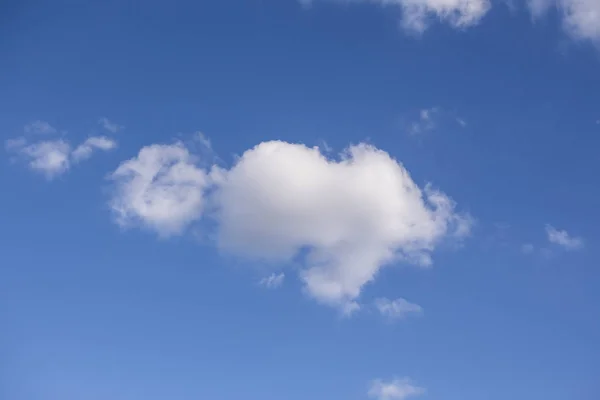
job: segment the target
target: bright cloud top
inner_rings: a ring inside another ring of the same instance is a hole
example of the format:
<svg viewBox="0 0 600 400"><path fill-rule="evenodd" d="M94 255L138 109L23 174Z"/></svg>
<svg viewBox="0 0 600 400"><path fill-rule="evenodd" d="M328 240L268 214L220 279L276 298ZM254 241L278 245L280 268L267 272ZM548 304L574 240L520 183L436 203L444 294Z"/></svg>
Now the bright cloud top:
<svg viewBox="0 0 600 400"><path fill-rule="evenodd" d="M40 140L36 139L31 143L27 137L23 136L15 139L7 140L5 144L7 151L15 153L27 161L28 165L33 171L41 173L48 179L51 180L69 170L73 164L84 160L90 157L94 150L100 150L107 151L117 147L117 143L113 140L109 138L100 136L87 138L85 142L78 146L73 151L71 144L63 138L47 140ZM34 121L24 127L24 133L28 136L35 134L42 134L49 135L58 132L46 122L42 121Z"/></svg>
<svg viewBox="0 0 600 400"><path fill-rule="evenodd" d="M550 225L546 225L546 232L549 242L560 246L567 250L576 250L581 249L584 245L583 239L579 237L574 237L570 235L567 231L563 230L558 230Z"/></svg>
<svg viewBox="0 0 600 400"><path fill-rule="evenodd" d="M469 216L455 213L453 200L428 186L422 191L412 180L405 168L386 153L364 143L348 148L339 161L329 160L316 148L276 141L262 143L244 153L230 170L214 167L208 175L194 164L194 159L182 144L168 146L154 145L142 149L137 157L123 163L111 176L118 184L111 205L121 223L139 222L165 236L181 233L190 224L200 218L206 202L210 205L210 216L217 224L217 243L220 249L242 256L286 264L300 257L304 266L300 274L308 294L323 303L338 307L348 312L358 309L356 301L364 285L373 280L383 266L395 260L424 265L432 264L431 253L439 242L446 237L461 238L469 234L471 220Z"/></svg>
<svg viewBox="0 0 600 400"><path fill-rule="evenodd" d="M394 379L390 381L386 381L379 379L372 382L368 393L369 397L379 400L403 400L421 395L425 393L425 389L414 385L410 379L406 378Z"/></svg>

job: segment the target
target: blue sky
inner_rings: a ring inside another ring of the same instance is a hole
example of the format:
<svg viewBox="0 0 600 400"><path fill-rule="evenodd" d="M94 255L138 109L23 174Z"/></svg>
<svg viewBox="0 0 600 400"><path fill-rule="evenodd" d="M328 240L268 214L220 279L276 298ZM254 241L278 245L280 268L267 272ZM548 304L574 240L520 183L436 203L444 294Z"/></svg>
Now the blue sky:
<svg viewBox="0 0 600 400"><path fill-rule="evenodd" d="M378 0L349 2L330 0L149 1L135 7L120 1L28 1L4 1L0 7L0 132L4 147L0 172L0 242L0 397L12 400L317 399L435 400L596 399L600 396L600 310L597 215L600 132L600 7L597 1Z"/></svg>

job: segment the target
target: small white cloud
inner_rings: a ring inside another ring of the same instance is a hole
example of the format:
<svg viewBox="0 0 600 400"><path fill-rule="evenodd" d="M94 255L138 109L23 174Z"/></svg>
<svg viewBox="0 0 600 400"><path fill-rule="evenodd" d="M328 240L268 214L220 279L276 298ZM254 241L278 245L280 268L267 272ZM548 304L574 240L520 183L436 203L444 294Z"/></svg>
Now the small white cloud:
<svg viewBox="0 0 600 400"><path fill-rule="evenodd" d="M534 252L534 247L532 244L528 243L522 245L521 250L524 254L530 254Z"/></svg>
<svg viewBox="0 0 600 400"><path fill-rule="evenodd" d="M375 300L375 306L380 313L385 317L392 320L398 319L402 319L406 317L411 314L422 314L423 310L422 307L417 304L411 303L401 297L393 301L389 299L385 298L379 298Z"/></svg>
<svg viewBox="0 0 600 400"><path fill-rule="evenodd" d="M403 400L421 395L425 393L425 389L419 386L415 386L409 378L402 378L400 379L394 379L390 381L384 381L380 379L375 380L372 382L368 392L368 397L378 400Z"/></svg>
<svg viewBox="0 0 600 400"><path fill-rule="evenodd" d="M117 184L110 204L119 224L126 226L139 223L155 231L162 236L169 236L179 234L191 223L200 218L204 206L203 192L208 183L206 172L194 166L195 159L180 142L173 145L153 145L142 148L137 156L121 164L109 177Z"/></svg>
<svg viewBox="0 0 600 400"><path fill-rule="evenodd" d="M583 239L579 237L573 237L569 235L567 231L563 230L557 230L552 226L548 224L546 227L546 231L549 242L560 246L568 250L574 250L581 249L584 245Z"/></svg>
<svg viewBox="0 0 600 400"><path fill-rule="evenodd" d="M41 141L27 146L26 141L17 139L12 141L7 142L6 146L10 151L14 151L23 157L28 160L28 165L31 169L44 175L50 180L67 171L70 167L69 157L70 151L70 145L66 142L62 140Z"/></svg>
<svg viewBox="0 0 600 400"><path fill-rule="evenodd" d="M461 127L465 127L467 126L467 122L463 119L459 117L456 117L456 121Z"/></svg>
<svg viewBox="0 0 600 400"><path fill-rule="evenodd" d="M284 281L285 275L284 273L274 273L262 279L261 279L259 283L260 285L270 289L273 289L278 287L282 285L283 281Z"/></svg>
<svg viewBox="0 0 600 400"><path fill-rule="evenodd" d="M57 132L57 130L51 126L48 122L37 120L25 125L24 130L25 134L52 134Z"/></svg>
<svg viewBox="0 0 600 400"><path fill-rule="evenodd" d="M109 138L101 136L87 138L85 142L80 145L73 151L71 155L74 162L79 162L90 158L95 149L100 150L107 151L113 149L117 147L117 142Z"/></svg>
<svg viewBox="0 0 600 400"><path fill-rule="evenodd" d="M101 126L102 128L111 133L116 133L123 129L124 127L115 123L110 121L108 118L104 117L98 120L98 122Z"/></svg>

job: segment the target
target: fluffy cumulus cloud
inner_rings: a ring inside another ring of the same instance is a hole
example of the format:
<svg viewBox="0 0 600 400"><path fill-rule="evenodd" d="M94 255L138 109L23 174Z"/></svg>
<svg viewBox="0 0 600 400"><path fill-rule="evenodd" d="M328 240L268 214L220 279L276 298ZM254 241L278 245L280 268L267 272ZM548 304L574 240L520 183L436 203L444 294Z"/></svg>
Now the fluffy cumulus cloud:
<svg viewBox="0 0 600 400"><path fill-rule="evenodd" d="M577 250L583 248L584 244L583 239L579 237L574 237L570 235L567 231L563 230L559 230L550 225L545 225L546 232L549 242L557 245L562 247L567 250Z"/></svg>
<svg viewBox="0 0 600 400"><path fill-rule="evenodd" d="M400 298L393 300L385 298L379 298L375 300L375 306L380 313L385 317L391 320L402 319L412 314L422 314L423 310L422 307L417 304L411 303L404 299Z"/></svg>
<svg viewBox="0 0 600 400"><path fill-rule="evenodd" d="M368 392L369 397L378 400L403 400L422 395L425 393L425 389L419 386L415 386L409 378L404 378L400 379L398 378L390 381L386 381L379 379L373 381Z"/></svg>
<svg viewBox="0 0 600 400"><path fill-rule="evenodd" d="M423 191L414 183L405 168L386 153L371 146L362 144L348 148L340 161L329 160L316 148L309 148L303 145L272 141L263 143L245 152L231 169L213 172L215 186L213 201L217 208L218 244L222 249L242 255L287 263L300 255L305 266L301 273L307 292L321 302L353 310L362 287L373 279L384 265L399 259L416 264L431 265L431 252L439 241L446 236L465 236L469 233L470 219L454 212L454 203L445 194L427 187Z"/></svg>
<svg viewBox="0 0 600 400"><path fill-rule="evenodd" d="M426 186L423 190L413 182L407 170L385 152L364 144L349 147L338 160L327 159L317 148L277 141L262 143L242 154L230 169L214 167L208 172L198 167L198 163L183 144L153 145L142 149L137 157L123 163L110 177L116 182L115 194L110 202L120 224L141 224L165 236L182 233L191 223L200 219L207 205L209 212L204 213L215 223L217 245L223 251L246 257L284 264L299 263L303 266L299 273L308 294L323 303L337 307L348 313L358 308L357 300L364 285L373 280L382 267L397 260L425 266L432 264L431 253L440 241L448 237L459 239L470 234L471 220L468 215L455 212L453 201L443 193Z"/></svg>
<svg viewBox="0 0 600 400"><path fill-rule="evenodd" d="M111 207L116 216L118 223L124 226L140 224L155 231L163 237L181 233L191 223L200 218L203 210L204 190L208 182L206 173L195 165L195 158L180 142L173 145L153 145L142 148L137 156L121 164L110 176L116 185Z"/></svg>

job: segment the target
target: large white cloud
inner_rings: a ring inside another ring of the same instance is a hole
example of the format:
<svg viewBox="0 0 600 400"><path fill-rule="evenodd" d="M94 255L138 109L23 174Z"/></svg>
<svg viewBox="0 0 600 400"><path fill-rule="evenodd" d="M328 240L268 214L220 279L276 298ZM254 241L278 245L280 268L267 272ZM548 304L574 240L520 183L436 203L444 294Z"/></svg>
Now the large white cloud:
<svg viewBox="0 0 600 400"><path fill-rule="evenodd" d="M142 148L137 156L121 164L110 176L116 183L115 193L111 201L111 207L121 225L126 226L139 223L155 231L163 237L181 233L192 222L200 218L203 208L203 192L208 182L206 173L194 164L195 159L181 142L173 145L153 145Z"/></svg>
<svg viewBox="0 0 600 400"><path fill-rule="evenodd" d="M423 191L414 183L405 168L386 153L371 146L363 144L349 147L340 161L329 160L316 148L309 148L304 145L274 141L262 143L243 154L230 170L217 169L212 172L215 188L211 200L217 208L216 217L218 224L218 245L224 250L247 256L288 263L299 255L304 255L304 269L299 273L308 293L321 302L340 307L349 313L358 307L356 301L364 285L374 279L383 266L395 260L427 265L431 264L431 252L439 241L446 236L463 237L469 233L471 220L468 216L455 213L453 201L442 193L427 187Z"/></svg>

